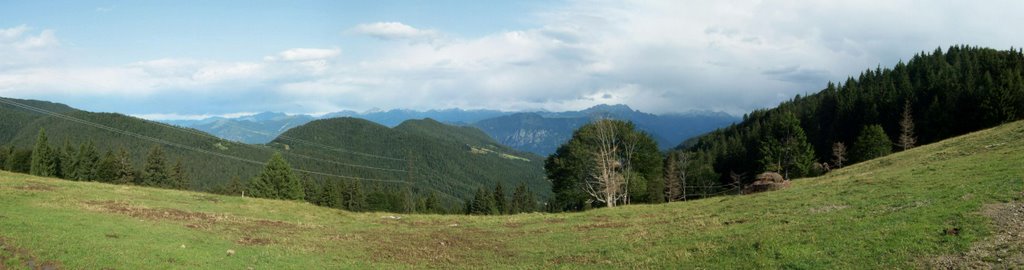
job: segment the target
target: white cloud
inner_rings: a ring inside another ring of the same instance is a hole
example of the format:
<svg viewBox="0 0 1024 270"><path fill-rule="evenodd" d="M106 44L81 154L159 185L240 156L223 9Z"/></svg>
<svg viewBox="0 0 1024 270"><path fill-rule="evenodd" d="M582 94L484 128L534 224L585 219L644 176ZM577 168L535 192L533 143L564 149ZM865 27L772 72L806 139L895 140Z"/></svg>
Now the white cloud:
<svg viewBox="0 0 1024 270"><path fill-rule="evenodd" d="M265 57L266 60L275 61L279 60L282 61L304 61L323 60L335 58L340 55L341 51L339 48L328 49L310 48L296 48L283 51L274 56L269 56Z"/></svg>
<svg viewBox="0 0 1024 270"><path fill-rule="evenodd" d="M217 61L213 59L158 59L111 67L65 67L37 64L39 57L26 58L27 52L50 52L61 45L53 31L35 31L25 25L0 30L0 71L9 63L7 72L0 72L0 95L43 93L58 95L125 95L148 99L152 104L192 108L196 99L213 105L195 109L211 108L232 111L265 111L320 112L343 109L396 108L424 109L458 107L469 109L532 110L575 110L601 103L624 103L647 112L674 112L694 110L724 110L735 114L773 105L794 95L817 91L829 80L843 80L865 69L909 59L915 53L958 44L969 44L1005 49L1024 45L1015 28L1024 22L1015 12L1024 9L1024 1L995 1L982 5L955 2L931 3L898 0L805 2L743 0L739 2L643 1L616 2L578 1L528 17L537 27L497 31L477 36L441 36L440 31L419 29L399 22L379 22L356 25L347 31L380 39L411 41L374 44L371 52L346 50L344 54L362 57L341 57L342 48L293 48L248 61ZM39 44L30 51L15 44ZM175 100L184 93L191 99Z"/></svg>
<svg viewBox="0 0 1024 270"><path fill-rule="evenodd" d="M398 22L375 22L377 23L360 24L349 30L352 32L369 36L380 39L389 40L434 38L438 36L437 31L420 29Z"/></svg>

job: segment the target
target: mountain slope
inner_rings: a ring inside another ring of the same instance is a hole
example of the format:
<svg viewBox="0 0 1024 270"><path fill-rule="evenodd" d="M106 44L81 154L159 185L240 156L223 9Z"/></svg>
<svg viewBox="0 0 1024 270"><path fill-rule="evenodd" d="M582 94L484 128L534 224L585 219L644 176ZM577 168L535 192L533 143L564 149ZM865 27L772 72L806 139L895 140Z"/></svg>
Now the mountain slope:
<svg viewBox="0 0 1024 270"><path fill-rule="evenodd" d="M638 129L651 135L663 150L676 146L684 140L730 124L741 119L722 113L695 113L655 115L634 110L625 105L599 105L582 111L531 113L519 113L482 120L471 125L482 130L501 143L522 151L526 151L542 155L551 154L562 144L570 139L573 131L596 118L607 118L634 122Z"/></svg>
<svg viewBox="0 0 1024 270"><path fill-rule="evenodd" d="M374 184L383 184L388 188L406 187L401 183L412 179L414 196L437 192L444 205L455 208L478 188L491 188L499 181L511 189L523 181L544 200L551 189L544 179L540 157L516 152L499 145L475 128L449 126L430 120L408 121L394 130L362 119L344 118L315 121L285 133L287 138L317 143L310 145L281 138L269 145L252 145L223 140L196 130L186 129L118 114L88 112L53 103L5 98L4 100L60 112L77 120L68 120L0 102L0 126L4 127L0 132L0 146L12 145L19 149L32 149L40 129L45 129L52 147L63 149L66 140L73 148L86 141L94 142L100 153L124 148L131 156L136 170L140 170L148 152L153 146L161 145L169 162L182 161L193 190L212 191L220 188L233 178L250 179L262 170L262 164L276 151L282 152L294 169L310 173L310 177L322 181L360 181L366 188L374 188ZM352 151L392 156L402 161L383 159L352 153ZM118 131L130 132L138 137L93 126L102 125ZM341 153L334 148L343 148L351 151Z"/></svg>
<svg viewBox="0 0 1024 270"><path fill-rule="evenodd" d="M3 264L15 268L33 265L58 265L68 268L270 268L676 268L680 266L717 269L754 268L877 269L941 267L972 268L1013 268L1024 264L1022 227L995 227L1014 214L992 210L1022 208L1024 180L1024 122L1015 122L840 169L823 177L795 180L790 188L774 192L656 205L638 205L563 214L528 214L512 216L456 216L353 213L299 203L93 183L72 182L0 172L0 239Z"/></svg>
<svg viewBox="0 0 1024 270"><path fill-rule="evenodd" d="M333 118L314 121L286 132L270 144L285 152L325 159L331 157L347 162L375 167L369 168L335 166L326 172L364 178L385 179L412 182L413 190L422 192L439 191L461 198L469 198L479 187L492 188L498 182L509 188L524 183L544 198L550 193L550 185L543 177L542 158L531 154L521 153L500 145L475 128L444 125L431 119L406 121L392 129L370 121L356 118ZM301 161L297 165L320 163L315 160Z"/></svg>
<svg viewBox="0 0 1024 270"><path fill-rule="evenodd" d="M275 113L267 112L254 115L236 118L230 118L216 117L200 120L180 120L164 121L170 124L197 129L211 134L224 139L251 144L263 144L272 140L284 132L291 128L305 124L316 119L314 117L306 115L288 115L281 113Z"/></svg>

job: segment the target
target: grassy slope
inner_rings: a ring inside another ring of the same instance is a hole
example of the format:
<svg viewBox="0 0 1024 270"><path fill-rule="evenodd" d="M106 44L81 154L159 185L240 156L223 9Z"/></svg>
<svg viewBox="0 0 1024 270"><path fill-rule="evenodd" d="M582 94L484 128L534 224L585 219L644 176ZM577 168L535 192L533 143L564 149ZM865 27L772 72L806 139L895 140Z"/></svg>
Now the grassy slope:
<svg viewBox="0 0 1024 270"><path fill-rule="evenodd" d="M968 250L972 242L981 241L993 231L986 217L978 213L984 204L1020 200L1024 180L1024 122L1017 122L849 167L820 178L797 180L788 190L745 196L729 196L689 202L655 205L641 205L566 214L534 214L494 217L411 215L395 220L382 213L352 213L296 203L91 183L76 183L0 172L0 244L0 256L9 265L22 264L32 255L36 261L54 261L68 268L318 268L359 268L484 267L497 265L512 268L568 267L741 268L785 267L804 268L902 268L920 266L924 258ZM944 235L944 229L960 228L960 235ZM238 252L235 256L225 256L229 248Z"/></svg>

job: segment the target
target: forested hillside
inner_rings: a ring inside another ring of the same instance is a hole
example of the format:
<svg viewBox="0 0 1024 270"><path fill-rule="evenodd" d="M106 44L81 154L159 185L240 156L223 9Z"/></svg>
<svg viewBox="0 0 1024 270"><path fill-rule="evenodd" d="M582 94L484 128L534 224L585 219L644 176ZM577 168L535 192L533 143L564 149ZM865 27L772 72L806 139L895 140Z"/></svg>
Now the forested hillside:
<svg viewBox="0 0 1024 270"><path fill-rule="evenodd" d="M755 111L745 116L742 122L689 141L678 147L684 152L687 182L692 185L708 185L731 184L735 182L749 183L755 174L766 171L789 171L792 178L821 173L825 164L833 168L843 166L843 160L857 162L878 155L940 140L1024 118L1024 51L1016 49L1000 50L963 46L954 46L945 51L938 49L931 53L920 53L905 63L901 62L891 68L868 70L839 84L830 83L822 92L802 97L798 96L776 108Z"/></svg>
<svg viewBox="0 0 1024 270"><path fill-rule="evenodd" d="M367 120L346 117L313 121L305 125L290 130L269 144L287 153L313 157L313 159L292 160L294 165L301 167L307 166L325 168L326 172L363 178L389 180L383 184L393 188L402 188L404 184L395 184L391 181L410 181L414 193L439 192L456 196L445 196L449 203L468 198L479 188L492 189L498 182L509 188L524 183L544 200L550 193L550 184L544 179L542 158L532 154L518 152L496 143L485 134L475 128L449 126L430 119L405 121L393 129ZM317 159L343 160L356 166L332 163Z"/></svg>
<svg viewBox="0 0 1024 270"><path fill-rule="evenodd" d="M85 112L60 104L38 101L4 98L0 106L0 143L4 170L29 173L32 152L43 130L54 156L68 163L77 158L79 152L88 153L90 164L97 164L101 158L123 159L130 164L126 169L136 181L149 170L147 160L156 146L161 148L162 167L169 172L180 161L187 189L239 195L259 172L274 152L282 152L285 159L308 184L309 193L321 193L320 189L328 183L343 183L362 190L367 206L355 210L387 210L407 213L415 208L396 208L397 202L411 203L433 196L447 209L460 209L462 201L470 199L478 188L493 188L498 181L510 188L525 184L543 200L551 189L543 177L543 168L539 157L516 152L497 144L483 133L473 128L448 126L431 120L411 121L392 129L371 122L346 118L319 121L290 132L270 145L251 145L224 140L196 130L177 127L118 114ZM88 179L115 183L115 179ZM382 159L368 152L391 157ZM65 177L60 169L56 169L58 177Z"/></svg>

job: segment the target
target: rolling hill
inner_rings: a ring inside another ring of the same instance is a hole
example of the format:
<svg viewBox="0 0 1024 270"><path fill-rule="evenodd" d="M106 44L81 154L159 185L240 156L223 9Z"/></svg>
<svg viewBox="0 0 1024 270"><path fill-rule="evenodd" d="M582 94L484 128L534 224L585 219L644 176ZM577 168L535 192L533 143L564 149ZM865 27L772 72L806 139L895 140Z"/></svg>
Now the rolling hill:
<svg viewBox="0 0 1024 270"><path fill-rule="evenodd" d="M247 268L259 269L364 268L706 268L718 269L765 268L839 269L848 268L1012 268L1024 265L1024 225L1024 166L1024 122L1019 121L853 165L816 178L796 179L788 189L751 195L736 195L684 202L599 209L578 213L486 216L401 215L381 213L353 213L296 202L268 200L95 183L73 182L0 172L0 259L7 267L118 268Z"/></svg>
<svg viewBox="0 0 1024 270"><path fill-rule="evenodd" d="M166 120L162 122L185 127L197 129L228 140L256 144L263 144L271 141L289 129L317 119L348 117L365 119L389 127L395 127L408 120L432 119L446 124L479 128L496 141L517 150L542 155L549 155L560 145L568 141L574 130L598 117L631 121L640 129L652 135L663 150L677 145L686 139L726 126L741 119L724 113L706 112L696 112L659 115L641 112L624 105L598 105L581 111L549 112L526 112L516 113L487 110L468 110L454 109L421 111L405 110L372 111L360 113L352 111L345 111L326 114L318 118L307 115L290 115L269 112L234 118L213 117L201 120Z"/></svg>
<svg viewBox="0 0 1024 270"><path fill-rule="evenodd" d="M146 154L154 145L162 145L170 162L182 161L192 182L190 190L214 191L233 178L248 179L256 175L273 152L280 151L294 168L307 172L317 181L360 181L365 186L379 186L393 188L411 181L412 192L421 195L437 191L446 206L455 207L480 187L491 188L499 181L511 188L524 181L543 200L550 192L549 184L543 177L542 158L530 154L520 153L499 145L475 128L445 125L432 120L411 120L393 129L364 120L341 118L315 121L285 133L287 139L281 138L268 145L251 145L221 139L194 129L186 129L118 114L85 112L60 104L39 101L10 99L4 98L0 106L0 128L0 146L13 146L19 149L31 149L41 128L46 130L51 146L62 149L65 141L70 145L77 146L86 141L93 141L101 153L109 150L126 149L132 157L136 169L141 168ZM391 156L400 161L369 157L367 153Z"/></svg>

